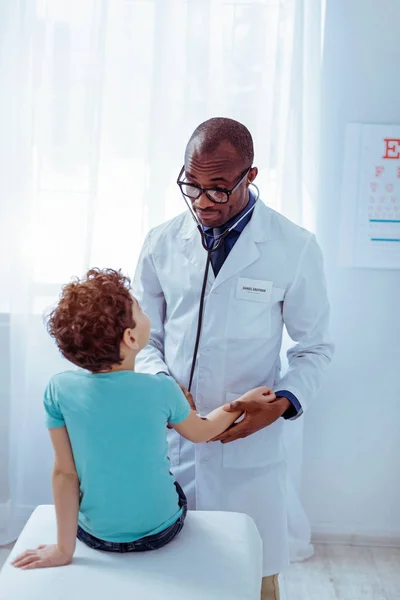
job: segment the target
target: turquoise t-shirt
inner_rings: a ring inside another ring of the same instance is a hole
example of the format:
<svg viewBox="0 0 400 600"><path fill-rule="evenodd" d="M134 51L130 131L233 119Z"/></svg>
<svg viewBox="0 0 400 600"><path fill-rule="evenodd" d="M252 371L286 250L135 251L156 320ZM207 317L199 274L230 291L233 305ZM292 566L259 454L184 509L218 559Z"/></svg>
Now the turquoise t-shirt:
<svg viewBox="0 0 400 600"><path fill-rule="evenodd" d="M163 531L177 520L181 514L173 476L169 472L168 448L166 433L167 423L178 424L189 416L190 408L183 394L173 379L163 375L149 375L126 371L98 374L81 371L69 371L54 376L47 387L44 399L47 427L51 429L66 426L70 439L80 484L81 499L80 503L79 524L87 532L102 540L116 542L129 542Z"/></svg>

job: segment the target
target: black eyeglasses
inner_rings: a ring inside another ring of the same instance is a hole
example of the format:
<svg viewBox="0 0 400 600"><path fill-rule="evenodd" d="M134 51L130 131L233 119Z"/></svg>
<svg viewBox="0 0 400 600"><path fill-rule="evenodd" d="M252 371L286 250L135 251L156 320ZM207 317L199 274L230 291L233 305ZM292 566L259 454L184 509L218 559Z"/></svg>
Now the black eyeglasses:
<svg viewBox="0 0 400 600"><path fill-rule="evenodd" d="M185 167L183 166L177 179L177 183L181 190L182 194L192 200L196 200L204 193L210 201L219 204L224 204L228 202L230 197L237 189L251 170L251 166L241 175L239 180L231 190L217 187L215 188L203 188L196 184L192 184L185 181L181 181L181 178L184 173Z"/></svg>

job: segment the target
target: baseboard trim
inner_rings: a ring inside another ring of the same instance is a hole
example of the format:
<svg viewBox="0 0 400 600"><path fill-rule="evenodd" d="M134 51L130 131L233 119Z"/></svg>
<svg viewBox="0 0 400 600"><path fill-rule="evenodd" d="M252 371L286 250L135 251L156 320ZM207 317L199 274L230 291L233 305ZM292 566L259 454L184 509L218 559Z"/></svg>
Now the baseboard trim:
<svg viewBox="0 0 400 600"><path fill-rule="evenodd" d="M363 547L367 546L371 547L394 548L400 548L400 532L396 532L384 534L372 533L344 533L330 532L321 530L312 532L312 544L333 545L359 546Z"/></svg>

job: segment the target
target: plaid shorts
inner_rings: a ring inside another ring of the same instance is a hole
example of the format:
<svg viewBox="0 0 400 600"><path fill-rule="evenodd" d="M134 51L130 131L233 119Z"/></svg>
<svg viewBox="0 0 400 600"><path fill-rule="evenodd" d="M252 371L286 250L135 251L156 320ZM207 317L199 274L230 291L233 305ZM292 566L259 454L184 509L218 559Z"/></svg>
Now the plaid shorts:
<svg viewBox="0 0 400 600"><path fill-rule="evenodd" d="M120 553L135 552L142 552L160 549L172 541L182 530L187 513L187 499L180 485L176 481L175 484L179 499L179 505L182 510L182 514L177 521L166 529L154 535L148 536L132 542L108 542L95 537L88 533L78 526L77 538L91 548L97 550Z"/></svg>

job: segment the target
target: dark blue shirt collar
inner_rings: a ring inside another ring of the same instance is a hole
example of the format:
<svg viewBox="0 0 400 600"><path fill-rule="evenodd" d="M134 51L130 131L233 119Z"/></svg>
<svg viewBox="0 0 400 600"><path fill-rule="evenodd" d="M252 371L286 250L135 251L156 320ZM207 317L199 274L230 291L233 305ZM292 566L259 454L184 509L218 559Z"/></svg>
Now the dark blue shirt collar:
<svg viewBox="0 0 400 600"><path fill-rule="evenodd" d="M223 227L227 229L231 226L248 210L254 205L256 200L253 194L249 191L249 201L244 209L237 215L225 223ZM236 225L233 230L239 233L241 233L249 222L252 216L254 211L252 211ZM204 231L208 232L212 231L213 227L208 227L202 226Z"/></svg>

